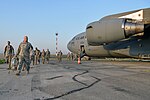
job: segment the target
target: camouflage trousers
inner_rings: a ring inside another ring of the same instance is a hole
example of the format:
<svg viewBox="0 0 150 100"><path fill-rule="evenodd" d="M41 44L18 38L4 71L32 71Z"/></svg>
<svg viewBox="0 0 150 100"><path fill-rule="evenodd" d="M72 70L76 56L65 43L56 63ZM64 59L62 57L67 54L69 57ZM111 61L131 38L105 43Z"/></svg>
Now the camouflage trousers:
<svg viewBox="0 0 150 100"><path fill-rule="evenodd" d="M11 68L11 60L13 56L12 55L8 55L6 58L6 62L8 63L9 67L10 70Z"/></svg>
<svg viewBox="0 0 150 100"><path fill-rule="evenodd" d="M42 62L44 65L45 61L45 57L42 57Z"/></svg>
<svg viewBox="0 0 150 100"><path fill-rule="evenodd" d="M47 57L46 58L47 63L49 63L49 59L51 58Z"/></svg>
<svg viewBox="0 0 150 100"><path fill-rule="evenodd" d="M30 69L30 65L31 61L29 58L30 57L24 57L20 56L19 58L19 62L18 69L20 72L22 70L23 64L25 66L27 71L31 70Z"/></svg>
<svg viewBox="0 0 150 100"><path fill-rule="evenodd" d="M61 62L62 61L62 57L60 55L58 58L58 62Z"/></svg>
<svg viewBox="0 0 150 100"><path fill-rule="evenodd" d="M31 61L34 66L35 63L35 57L33 56L31 56Z"/></svg>
<svg viewBox="0 0 150 100"><path fill-rule="evenodd" d="M35 62L36 66L38 62L40 65L40 57L39 56L35 56Z"/></svg>

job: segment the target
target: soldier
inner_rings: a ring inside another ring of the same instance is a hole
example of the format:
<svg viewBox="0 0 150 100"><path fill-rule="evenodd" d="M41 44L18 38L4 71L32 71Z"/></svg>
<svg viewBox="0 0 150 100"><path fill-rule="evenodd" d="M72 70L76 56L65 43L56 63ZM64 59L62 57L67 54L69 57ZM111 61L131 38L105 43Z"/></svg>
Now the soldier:
<svg viewBox="0 0 150 100"><path fill-rule="evenodd" d="M75 54L71 53L71 58L72 62L74 59L74 55Z"/></svg>
<svg viewBox="0 0 150 100"><path fill-rule="evenodd" d="M40 65L40 49L39 51L37 47L36 46L35 53L35 63L37 66L37 61Z"/></svg>
<svg viewBox="0 0 150 100"><path fill-rule="evenodd" d="M45 56L46 54L44 49L43 48L42 55L42 62L44 65L45 61Z"/></svg>
<svg viewBox="0 0 150 100"><path fill-rule="evenodd" d="M45 57L46 57L47 63L48 64L49 63L50 53L49 49L47 49Z"/></svg>
<svg viewBox="0 0 150 100"><path fill-rule="evenodd" d="M61 62L62 60L62 54L61 49L58 53L58 61Z"/></svg>
<svg viewBox="0 0 150 100"><path fill-rule="evenodd" d="M6 59L6 63L9 64L8 70L9 69L11 69L11 60L14 54L14 49L12 45L10 45L10 41L8 41L8 45L5 47L4 52L4 56Z"/></svg>
<svg viewBox="0 0 150 100"><path fill-rule="evenodd" d="M32 52L30 56L30 58L34 66L35 60L35 51L33 49Z"/></svg>
<svg viewBox="0 0 150 100"><path fill-rule="evenodd" d="M82 50L80 48L78 51L77 60L79 57L81 61Z"/></svg>
<svg viewBox="0 0 150 100"><path fill-rule="evenodd" d="M73 58L74 62L76 60L78 60L78 54L74 54L74 60Z"/></svg>
<svg viewBox="0 0 150 100"><path fill-rule="evenodd" d="M71 56L70 52L68 52L67 57L68 60L71 60Z"/></svg>
<svg viewBox="0 0 150 100"><path fill-rule="evenodd" d="M30 59L30 51L34 49L33 48L31 44L31 43L28 42L28 38L29 37L25 36L23 42L21 42L18 48L16 55L16 57L19 56L19 60L18 71L16 74L16 75L20 75L22 68L22 67L24 63L27 71L27 74L29 74L31 60Z"/></svg>
<svg viewBox="0 0 150 100"><path fill-rule="evenodd" d="M39 49L39 54L38 61L39 65L40 63L41 59L40 61L41 55L41 51Z"/></svg>
<svg viewBox="0 0 150 100"><path fill-rule="evenodd" d="M58 55L59 55L57 51L56 53L56 59L59 60Z"/></svg>

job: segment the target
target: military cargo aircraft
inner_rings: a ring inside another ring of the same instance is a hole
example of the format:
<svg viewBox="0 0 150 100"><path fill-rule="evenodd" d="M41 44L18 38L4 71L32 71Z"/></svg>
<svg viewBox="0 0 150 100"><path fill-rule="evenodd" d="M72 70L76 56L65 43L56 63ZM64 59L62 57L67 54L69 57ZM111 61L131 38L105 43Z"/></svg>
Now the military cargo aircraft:
<svg viewBox="0 0 150 100"><path fill-rule="evenodd" d="M127 57L146 58L150 59L150 8L144 8L146 9L141 9L133 11L117 14L111 15L104 17L98 21L93 22L87 25L86 30L86 31L77 35L67 44L67 48L72 52L78 54L79 52L83 52L82 58L83 56L96 57Z"/></svg>

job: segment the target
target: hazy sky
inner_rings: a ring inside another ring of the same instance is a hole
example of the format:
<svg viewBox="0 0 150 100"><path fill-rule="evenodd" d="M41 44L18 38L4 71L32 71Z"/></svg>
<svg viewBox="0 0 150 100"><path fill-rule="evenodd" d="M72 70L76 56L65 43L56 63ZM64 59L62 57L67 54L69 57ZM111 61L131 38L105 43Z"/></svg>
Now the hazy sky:
<svg viewBox="0 0 150 100"><path fill-rule="evenodd" d="M55 42L56 44L55 37L56 39L55 34L57 31L59 35L58 38L58 46L59 50L61 49L64 53L68 52L67 48L67 44L70 39L74 36L79 33L84 32L87 24L100 19L101 18L107 15L119 13L129 11L135 10L143 8L149 8L150 6L150 0L0 0L0 52L3 52L4 47L6 44L8 40L10 40L12 45L14 46L15 50L19 47L18 46L23 39L24 35L28 35L30 41L34 47L38 47L40 50L49 48L52 53L55 53Z"/></svg>

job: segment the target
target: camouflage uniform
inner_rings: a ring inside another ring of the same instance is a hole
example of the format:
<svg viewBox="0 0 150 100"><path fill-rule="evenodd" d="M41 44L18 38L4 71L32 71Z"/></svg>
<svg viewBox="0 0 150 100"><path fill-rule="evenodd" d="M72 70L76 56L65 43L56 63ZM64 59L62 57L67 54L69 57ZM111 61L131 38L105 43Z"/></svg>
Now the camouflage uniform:
<svg viewBox="0 0 150 100"><path fill-rule="evenodd" d="M40 49L39 51L36 47L35 54L35 62L36 66L38 61L40 65Z"/></svg>
<svg viewBox="0 0 150 100"><path fill-rule="evenodd" d="M31 53L30 57L31 60L34 66L35 63L35 52L36 51L32 50L32 55Z"/></svg>
<svg viewBox="0 0 150 100"><path fill-rule="evenodd" d="M42 62L44 65L45 61L45 56L46 54L44 50L42 52Z"/></svg>
<svg viewBox="0 0 150 100"><path fill-rule="evenodd" d="M9 68L7 69L11 69L11 60L14 54L14 48L9 44L5 47L4 52L4 57L6 58L6 62L9 63ZM10 43L10 42L9 41L9 43Z"/></svg>
<svg viewBox="0 0 150 100"><path fill-rule="evenodd" d="M51 52L47 49L45 57L46 57L47 63L49 63L50 53Z"/></svg>
<svg viewBox="0 0 150 100"><path fill-rule="evenodd" d="M70 51L67 55L67 59L70 60L71 60L71 56Z"/></svg>
<svg viewBox="0 0 150 100"><path fill-rule="evenodd" d="M19 63L18 67L19 73L21 72L23 64L25 64L27 72L28 71L29 73L30 67L30 62L31 64L30 55L30 51L34 49L33 48L32 45L28 42L24 43L23 41L19 46L16 56L19 55Z"/></svg>
<svg viewBox="0 0 150 100"><path fill-rule="evenodd" d="M58 61L61 62L62 60L62 52L60 52L62 51L58 52Z"/></svg>
<svg viewBox="0 0 150 100"><path fill-rule="evenodd" d="M74 60L74 56L72 52L71 55L71 60Z"/></svg>

